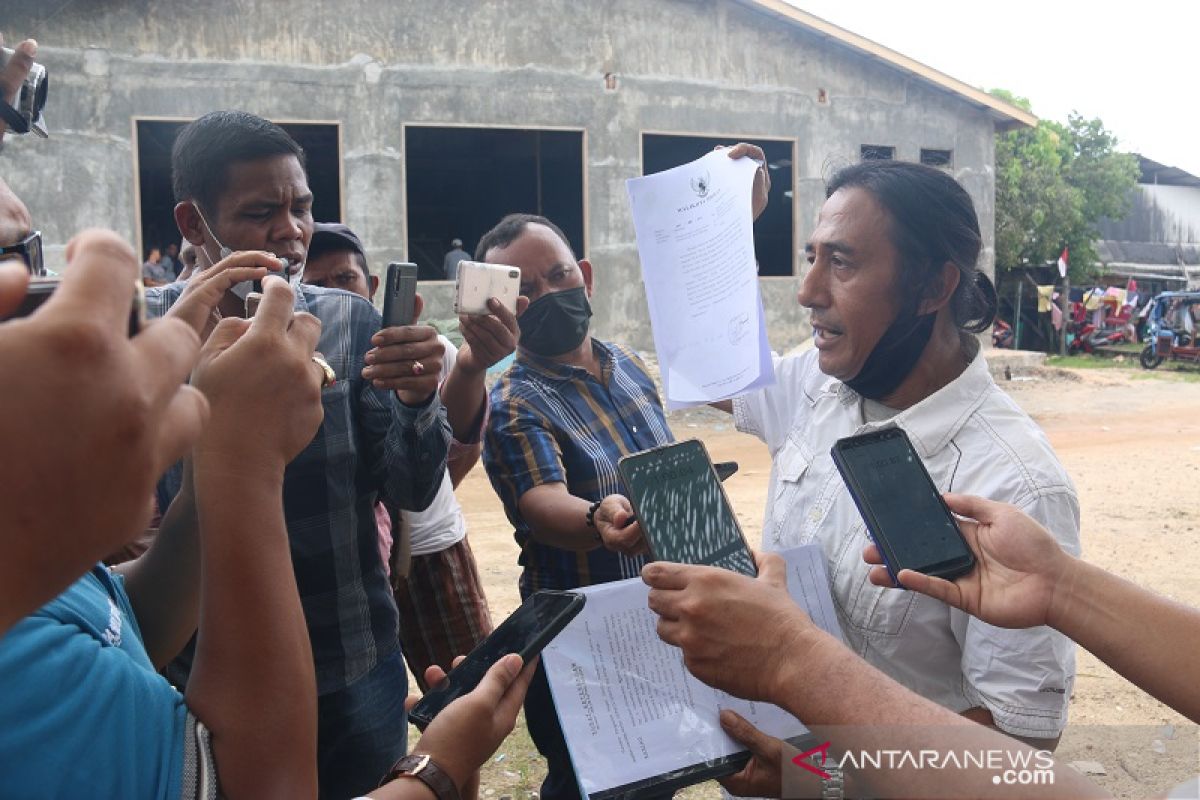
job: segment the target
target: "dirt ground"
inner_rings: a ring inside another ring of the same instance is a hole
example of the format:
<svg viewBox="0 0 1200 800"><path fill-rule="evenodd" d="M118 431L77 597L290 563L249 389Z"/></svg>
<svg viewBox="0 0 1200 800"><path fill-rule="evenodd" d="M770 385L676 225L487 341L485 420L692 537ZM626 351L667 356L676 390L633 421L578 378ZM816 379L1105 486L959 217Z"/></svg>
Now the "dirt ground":
<svg viewBox="0 0 1200 800"><path fill-rule="evenodd" d="M1180 374L1112 368L1075 370L1042 370L1031 378L1002 382L1002 386L1042 426L1077 486L1083 511L1082 534L1085 559L1190 606L1200 606L1200 512L1200 380ZM1061 760L1097 762L1107 774L1093 778L1120 797L1146 797L1200 773L1200 750L1195 726L1124 680L1080 648L1070 722L1057 753ZM673 415L670 422L677 438L701 438L715 461L736 460L741 470L725 485L750 542L759 543L770 465L769 453L757 440L736 432L729 417L708 409ZM456 492L466 512L470 538L487 591L494 620L501 620L519 604L517 554L511 529L482 469L477 467ZM523 731L519 729L484 772L483 796L529 798L541 783L540 763ZM687 791L689 797L716 797L715 784ZM1195 673L1196 665L1180 665Z"/></svg>

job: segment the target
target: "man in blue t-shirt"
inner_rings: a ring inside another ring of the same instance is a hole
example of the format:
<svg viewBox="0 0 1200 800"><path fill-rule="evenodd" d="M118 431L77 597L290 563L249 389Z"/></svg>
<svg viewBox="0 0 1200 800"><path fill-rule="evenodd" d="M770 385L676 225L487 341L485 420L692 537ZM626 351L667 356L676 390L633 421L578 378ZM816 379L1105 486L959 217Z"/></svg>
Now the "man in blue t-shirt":
<svg viewBox="0 0 1200 800"><path fill-rule="evenodd" d="M312 438L322 418L321 389L328 385L327 368L312 360L321 325L308 314L293 312L293 294L283 280L270 278L254 321L225 320L213 331L193 372L192 385L205 396L211 415L196 440L184 486L164 518L158 537L146 554L111 571L99 564L41 609L16 623L0 642L0 772L5 797L213 797L219 791L213 764L220 765L220 792L232 796L313 796L316 792L316 693L311 653L292 569L282 503L283 469ZM199 636L194 670L185 697L154 671L177 653L195 629L199 615ZM245 253L228 272L200 277L188 302L202 304L207 291L243 277L265 277L264 253ZM132 250L114 235L97 233L109 258L125 258L131 281L137 267ZM254 437L246 436L245 419L254 419ZM119 484L110 488L116 496L129 490ZM277 403L281 390L290 402Z"/></svg>

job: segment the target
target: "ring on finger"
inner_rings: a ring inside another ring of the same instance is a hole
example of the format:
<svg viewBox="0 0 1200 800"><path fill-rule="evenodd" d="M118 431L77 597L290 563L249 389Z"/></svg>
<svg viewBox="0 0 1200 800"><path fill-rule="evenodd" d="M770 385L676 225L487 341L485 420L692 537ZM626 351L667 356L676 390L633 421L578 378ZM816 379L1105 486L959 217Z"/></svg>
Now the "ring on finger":
<svg viewBox="0 0 1200 800"><path fill-rule="evenodd" d="M425 368L423 364L417 360L412 361L412 374L415 376L419 376L425 373Z"/></svg>
<svg viewBox="0 0 1200 800"><path fill-rule="evenodd" d="M311 356L312 362L316 364L322 371L321 389L332 387L336 382L336 373L327 361L319 354L315 354Z"/></svg>

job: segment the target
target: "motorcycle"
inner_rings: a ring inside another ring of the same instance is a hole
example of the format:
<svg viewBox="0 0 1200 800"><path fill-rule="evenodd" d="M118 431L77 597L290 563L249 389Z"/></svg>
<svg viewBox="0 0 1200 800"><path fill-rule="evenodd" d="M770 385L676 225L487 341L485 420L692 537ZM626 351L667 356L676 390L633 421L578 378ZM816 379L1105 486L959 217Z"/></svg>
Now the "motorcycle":
<svg viewBox="0 0 1200 800"><path fill-rule="evenodd" d="M1144 369L1154 369L1166 361L1194 364L1200 364L1200 348L1197 344L1195 335L1182 324L1185 315L1191 315L1193 307L1200 307L1200 292L1164 292L1153 299L1147 327L1147 344L1139 356L1139 362Z"/></svg>

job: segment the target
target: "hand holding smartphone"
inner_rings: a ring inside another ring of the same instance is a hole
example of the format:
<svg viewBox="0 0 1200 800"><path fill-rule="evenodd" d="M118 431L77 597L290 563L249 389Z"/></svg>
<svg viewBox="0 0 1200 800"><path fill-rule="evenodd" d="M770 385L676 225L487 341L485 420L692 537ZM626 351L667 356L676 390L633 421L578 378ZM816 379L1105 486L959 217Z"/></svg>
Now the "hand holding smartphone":
<svg viewBox="0 0 1200 800"><path fill-rule="evenodd" d="M458 665L451 670L442 684L426 693L409 712L409 720L423 731L438 713L455 700L476 688L489 668L506 655L517 652L526 664L539 653L582 609L586 599L581 593L541 590L533 594L509 617L505 620Z"/></svg>
<svg viewBox="0 0 1200 800"><path fill-rule="evenodd" d="M20 305L7 319L14 319L31 315L55 292L62 280L59 276L35 276L30 278L26 294ZM133 287L133 299L128 326L128 334L131 338L136 335L146 326L147 318L145 292L144 285L140 279L135 280Z"/></svg>
<svg viewBox="0 0 1200 800"><path fill-rule="evenodd" d="M894 583L898 586L897 574L904 568L950 580L969 572L975 566L975 558L920 458L903 430L893 427L870 433L844 438L836 442L830 453L841 474Z"/></svg>
<svg viewBox="0 0 1200 800"><path fill-rule="evenodd" d="M679 563L718 566L750 576L757 575L754 559L723 488L719 477L702 442L691 439L626 456L619 461L618 468L653 559Z"/></svg>

